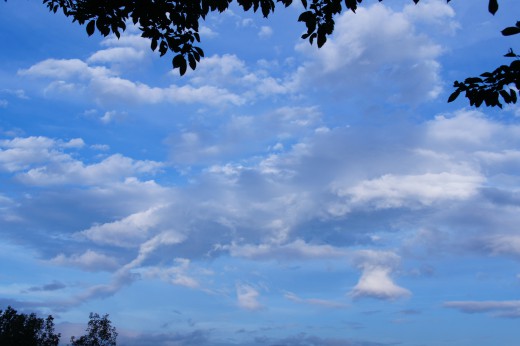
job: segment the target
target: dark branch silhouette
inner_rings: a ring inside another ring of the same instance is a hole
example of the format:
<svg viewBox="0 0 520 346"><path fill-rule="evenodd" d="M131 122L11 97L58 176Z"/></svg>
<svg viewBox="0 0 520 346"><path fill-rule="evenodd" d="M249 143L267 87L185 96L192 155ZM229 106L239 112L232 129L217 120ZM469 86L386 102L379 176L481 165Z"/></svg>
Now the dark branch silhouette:
<svg viewBox="0 0 520 346"><path fill-rule="evenodd" d="M478 77L473 77L467 78L462 82L455 81L453 86L457 89L450 95L448 102L453 102L463 91L472 106L480 107L484 102L486 106L497 106L502 108L501 98L506 104L515 104L517 101L517 93L520 88L520 55L517 55L511 47L508 53L503 56L515 59L508 65L502 65L491 72L484 72ZM520 21L518 21L514 27L508 27L501 31L504 36L512 36L520 33Z"/></svg>
<svg viewBox="0 0 520 346"><path fill-rule="evenodd" d="M186 73L188 66L194 70L204 53L200 45L199 23L211 12L225 12L234 0L43 0L44 4L55 13L61 9L66 16L71 17L73 21L85 26L89 36L99 31L104 37L112 33L119 38L121 34L126 28L126 23L129 19L140 29L142 37L149 38L151 43L151 49L163 56L169 51L174 53L172 61L173 69L178 68L181 76ZM516 90L510 87L514 86L518 89L520 84L518 56L512 50L505 56L516 59L509 65L503 65L491 72L482 73L480 77L467 78L464 82L455 81L454 85L456 89L449 98L448 102L453 102L463 91L472 105L479 107L483 102L488 106L502 107L501 99L506 103L517 103ZM305 10L300 15L297 21L305 23L307 31L301 36L312 44L316 41L317 47L321 47L327 42L327 37L333 33L335 24L334 17L344 11L351 11L355 13L362 0L300 0ZM237 0L238 5L245 11L261 11L262 15L267 18L279 3L286 7L292 4L293 0ZM498 0L488 0L488 11L494 15L499 9ZM515 27L506 28L501 32L507 36L517 34L520 30L519 22ZM411 0L416 4L421 0Z"/></svg>

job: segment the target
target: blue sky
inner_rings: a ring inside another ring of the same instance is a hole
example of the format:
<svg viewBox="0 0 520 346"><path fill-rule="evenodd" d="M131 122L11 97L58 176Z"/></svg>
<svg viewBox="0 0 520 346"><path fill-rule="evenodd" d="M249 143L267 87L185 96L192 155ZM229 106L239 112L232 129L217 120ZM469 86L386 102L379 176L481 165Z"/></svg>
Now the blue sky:
<svg viewBox="0 0 520 346"><path fill-rule="evenodd" d="M171 56L157 57L132 26L121 38L86 37L85 29L49 12L38 1L10 1L0 4L0 197L0 305L53 316L64 341L83 332L90 312L107 313L118 330L121 345L359 345L517 345L520 310L520 130L518 105L502 109L471 109L463 97L447 105L452 82L490 70L508 60L501 57L510 47L518 47L518 38L502 38L499 31L517 21L518 5L505 0L495 17L487 13L487 1L421 1L419 5L404 1L366 2L357 12L338 16L334 34L320 50L299 38L305 28L297 20L301 7L280 8L270 19L232 7L232 11L208 17L202 25L202 46L207 54L197 69L180 78L171 68Z"/></svg>

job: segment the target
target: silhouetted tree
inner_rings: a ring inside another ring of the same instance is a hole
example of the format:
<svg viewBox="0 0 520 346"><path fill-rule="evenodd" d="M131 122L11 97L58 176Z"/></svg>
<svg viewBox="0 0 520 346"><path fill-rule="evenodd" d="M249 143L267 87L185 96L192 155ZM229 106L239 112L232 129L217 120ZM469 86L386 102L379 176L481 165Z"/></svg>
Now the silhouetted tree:
<svg viewBox="0 0 520 346"><path fill-rule="evenodd" d="M29 315L18 312L9 305L5 311L0 310L0 345L27 346L58 346L61 334L54 333L54 327L53 318L50 314L46 319L38 318L33 312Z"/></svg>
<svg viewBox="0 0 520 346"><path fill-rule="evenodd" d="M119 38L121 32L126 29L126 21L130 19L142 32L142 37L151 39L151 50L158 50L162 57L169 51L175 52L172 62L174 68L178 68L181 75L185 74L188 66L193 70L204 55L203 51L196 43L200 42L199 23L211 12L225 12L234 0L42 0L47 7L56 13L60 8L65 15L71 17L80 24L86 24L86 31L90 37L97 29L104 37L112 33ZM479 107L483 102L488 106L503 106L498 99L502 98L506 103L517 103L516 91L508 86L513 85L518 88L520 84L518 69L518 56L511 50L506 56L516 59L509 65L503 65L491 72L485 72L479 77L468 78L463 82L454 82L455 91L447 101L452 103L463 91L472 105ZM315 40L318 47L323 46L334 30L335 22L334 17L346 9L355 12L362 0L300 0L306 10L299 16L298 21L305 23L307 32L301 36L312 44ZM236 1L245 11L261 11L264 17L268 17L275 9L276 4L281 3L287 8L294 0L241 0ZM498 0L488 0L488 11L494 15L499 8ZM506 28L503 33L509 36L511 28ZM416 5L421 0L412 0Z"/></svg>
<svg viewBox="0 0 520 346"><path fill-rule="evenodd" d="M453 102L463 91L470 102L470 105L478 107L483 103L487 106L497 106L502 108L501 98L507 104L515 104L517 101L517 91L520 90L520 57L511 48L508 53L503 56L515 59L508 65L502 65L491 72L484 72L478 77L473 77L467 78L462 82L455 81L453 86L457 89L449 96L448 102ZM520 33L520 21L518 21L514 27L505 28L501 33L505 36L512 36Z"/></svg>
<svg viewBox="0 0 520 346"><path fill-rule="evenodd" d="M82 336L77 339L73 336L72 336L70 341L72 346L115 346L118 333L116 332L116 328L112 326L107 313L102 318L96 313L90 313L88 325L86 330L87 334Z"/></svg>

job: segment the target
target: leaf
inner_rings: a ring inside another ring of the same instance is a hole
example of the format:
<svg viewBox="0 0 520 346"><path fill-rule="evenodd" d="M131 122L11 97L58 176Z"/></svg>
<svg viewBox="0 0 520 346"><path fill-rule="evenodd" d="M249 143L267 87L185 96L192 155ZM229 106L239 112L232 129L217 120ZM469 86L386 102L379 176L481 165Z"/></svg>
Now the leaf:
<svg viewBox="0 0 520 346"><path fill-rule="evenodd" d="M187 69L187 63L184 56L182 54L178 54L172 59L173 68L179 68L179 71L181 76L184 75Z"/></svg>
<svg viewBox="0 0 520 346"><path fill-rule="evenodd" d="M192 70L195 70L196 66L196 61L193 55L191 54L188 55L189 65Z"/></svg>
<svg viewBox="0 0 520 346"><path fill-rule="evenodd" d="M460 94L461 90L459 89L458 89L449 96L448 103L450 103L457 99L457 98Z"/></svg>
<svg viewBox="0 0 520 346"><path fill-rule="evenodd" d="M499 92L502 97L507 104L511 103L512 100L510 94L506 91L504 90L500 90Z"/></svg>
<svg viewBox="0 0 520 346"><path fill-rule="evenodd" d="M509 57L516 58L517 56L511 48L510 48L508 53L503 56L505 57Z"/></svg>
<svg viewBox="0 0 520 346"><path fill-rule="evenodd" d="M502 35L506 36L510 36L515 35L520 33L520 27L507 27L501 31Z"/></svg>
<svg viewBox="0 0 520 346"><path fill-rule="evenodd" d="M301 13L299 17L298 18L298 22L305 22L312 21L314 17L313 13L310 11L306 11L302 13Z"/></svg>
<svg viewBox="0 0 520 346"><path fill-rule="evenodd" d="M514 89L510 89L510 94L512 101L512 102L514 105L517 101L517 95L515 90Z"/></svg>
<svg viewBox="0 0 520 346"><path fill-rule="evenodd" d="M92 36L95 31L95 20L92 20L87 24L86 29L88 36Z"/></svg>
<svg viewBox="0 0 520 346"><path fill-rule="evenodd" d="M494 15L497 11L499 6L497 0L489 0L489 2L488 9L490 13Z"/></svg>
<svg viewBox="0 0 520 346"><path fill-rule="evenodd" d="M304 7L305 8L307 8L307 0L301 0L302 4Z"/></svg>

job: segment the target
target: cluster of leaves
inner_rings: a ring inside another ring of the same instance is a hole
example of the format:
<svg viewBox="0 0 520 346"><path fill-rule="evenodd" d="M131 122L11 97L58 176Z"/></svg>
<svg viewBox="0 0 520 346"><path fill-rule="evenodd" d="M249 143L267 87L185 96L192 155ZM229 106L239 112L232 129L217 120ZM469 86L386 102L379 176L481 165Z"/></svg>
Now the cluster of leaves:
<svg viewBox="0 0 520 346"><path fill-rule="evenodd" d="M54 326L53 317L49 315L46 319L40 318L33 313L29 314L18 313L16 310L9 306L4 311L0 310L0 345L35 346L57 346L61 335L54 332Z"/></svg>
<svg viewBox="0 0 520 346"><path fill-rule="evenodd" d="M515 59L508 65L501 65L492 72L481 73L480 77L474 77L466 78L463 82L455 81L453 86L457 89L449 96L448 102L454 101L463 91L472 106L480 107L483 103L487 106L497 106L502 108L501 100L507 104L515 104L518 98L517 93L520 88L520 57L511 48L508 53L503 56ZM501 32L505 36L512 36L520 33L520 21L518 21L515 26L506 28Z"/></svg>
<svg viewBox="0 0 520 346"><path fill-rule="evenodd" d="M56 12L61 9L66 16L70 16L80 24L86 24L87 35L92 35L97 29L102 35L106 36L112 33L119 37L121 32L126 29L125 21L130 20L142 31L142 37L149 38L151 42L151 50L158 50L161 56L165 55L169 50L175 53L172 63L174 68L178 68L182 76L189 67L195 69L197 64L204 55L203 49L196 45L200 41L199 22L205 19L210 12L222 12L228 9L232 0L118 0L42 0L51 11ZM246 11L252 8L256 12L259 8L266 18L275 8L274 0L238 0L239 5ZM276 0L288 6L293 0Z"/></svg>
<svg viewBox="0 0 520 346"><path fill-rule="evenodd" d="M178 68L181 76L186 73L188 66L194 70L204 54L203 50L197 45L200 41L199 24L211 12L225 12L234 0L58 0L42 0L51 11L56 12L61 9L65 15L71 17L80 24L86 24L87 35L92 35L97 29L104 37L112 33L119 38L122 31L126 29L126 23L129 19L140 28L142 37L149 38L152 51L158 50L162 57L169 51L176 53L172 60L173 68ZM456 89L447 102L453 102L463 91L472 105L479 107L483 102L488 106L502 107L501 99L507 103L517 103L516 90L508 86L513 85L518 89L520 85L518 56L511 50L505 56L516 59L509 65L502 65L494 71L484 73L479 77L468 78L463 82L456 81L453 85ZM307 31L301 36L312 44L316 40L318 47L322 47L327 41L327 37L333 33L335 24L334 17L346 9L355 12L363 0L300 0L305 10L297 20L305 24ZM238 5L245 10L261 11L265 18L275 10L276 3L281 3L286 7L292 4L292 0L237 0ZM506 28L501 32L507 36L520 33L520 21L514 27ZM488 0L488 11L494 15L498 10L498 0ZM412 0L416 5L421 0Z"/></svg>
<svg viewBox="0 0 520 346"><path fill-rule="evenodd" d="M19 313L9 305L4 311L0 309L0 345L13 346L58 346L60 340L61 334L54 331L54 318L50 315L45 319L37 317L34 313L29 314ZM79 338L71 337L71 346L115 346L118 333L116 332L116 328L111 325L108 315L101 317L96 313L90 313L88 325L86 330L87 334Z"/></svg>
<svg viewBox="0 0 520 346"><path fill-rule="evenodd" d="M185 74L188 66L192 69L196 68L197 64L204 55L203 50L197 45L200 41L199 24L211 12L225 12L229 7L233 0L79 0L42 0L50 10L56 13L60 8L65 15L71 17L80 24L86 24L87 35L92 35L97 29L102 35L106 36L112 33L119 37L122 31L126 29L125 21L130 20L140 28L143 37L151 39L151 50L158 50L161 56L165 55L169 50L175 53L172 62L174 68L178 68L181 75ZM345 9L355 12L362 0L300 0L305 10L299 17L298 21L305 23L307 31L302 37L312 44L316 38L318 47L322 47L334 30L334 16L340 13ZM281 3L286 7L292 4L293 0L237 0L238 5L242 7L244 11L261 11L263 16L267 18L275 9L276 3ZM495 3L498 9L497 0L490 0L490 4ZM417 4L420 0L412 0Z"/></svg>
<svg viewBox="0 0 520 346"><path fill-rule="evenodd" d="M90 313L89 317L90 319L86 330L87 334L77 339L73 336L70 341L72 346L115 346L118 333L116 332L116 328L112 326L107 314L101 317L96 313Z"/></svg>

